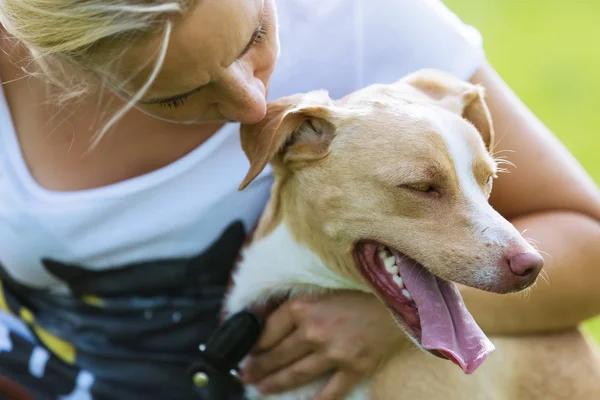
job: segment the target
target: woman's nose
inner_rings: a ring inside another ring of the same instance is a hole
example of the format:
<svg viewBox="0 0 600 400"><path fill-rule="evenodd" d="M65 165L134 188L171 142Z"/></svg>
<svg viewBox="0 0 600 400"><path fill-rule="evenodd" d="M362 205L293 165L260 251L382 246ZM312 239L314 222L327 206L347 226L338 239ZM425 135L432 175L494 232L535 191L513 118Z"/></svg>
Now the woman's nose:
<svg viewBox="0 0 600 400"><path fill-rule="evenodd" d="M221 83L227 94L226 94L219 105L221 112L226 118L248 124L256 123L262 120L266 113L266 89L264 83L251 72L242 66L232 66L224 78L222 78Z"/></svg>

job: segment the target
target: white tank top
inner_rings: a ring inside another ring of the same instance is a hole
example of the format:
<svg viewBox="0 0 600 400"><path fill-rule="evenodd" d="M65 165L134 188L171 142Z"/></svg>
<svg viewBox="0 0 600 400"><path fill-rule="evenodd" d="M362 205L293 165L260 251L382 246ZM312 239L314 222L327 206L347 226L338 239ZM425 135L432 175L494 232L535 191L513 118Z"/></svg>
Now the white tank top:
<svg viewBox="0 0 600 400"><path fill-rule="evenodd" d="M182 158L154 172L105 187L73 192L54 192L43 188L33 179L23 159L6 100L0 90L0 249L0 265L3 272L22 285L64 294L69 293L68 279L51 267L52 262L98 272L107 271L136 263L151 263L158 260L198 256L212 245L232 226L247 232L255 225L268 197L272 179L267 168L247 190L238 193L237 188L247 171L248 163L240 147L237 124L228 124L206 142ZM325 88L334 99L372 83L390 83L415 70L426 67L442 69L467 80L482 62L481 38L475 29L465 25L438 0L296 0L277 2L282 52L271 83L270 100L293 93Z"/></svg>

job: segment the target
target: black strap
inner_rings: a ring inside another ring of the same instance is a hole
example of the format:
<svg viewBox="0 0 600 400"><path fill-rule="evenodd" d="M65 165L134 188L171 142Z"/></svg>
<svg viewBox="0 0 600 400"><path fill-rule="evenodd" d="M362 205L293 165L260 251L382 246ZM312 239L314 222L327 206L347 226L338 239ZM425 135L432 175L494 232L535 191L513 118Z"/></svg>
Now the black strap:
<svg viewBox="0 0 600 400"><path fill-rule="evenodd" d="M204 400L243 400L244 389L239 377L239 363L245 358L257 341L262 330L261 319L253 311L245 310L234 315L225 321L210 337L206 344L200 345L200 358L189 367L189 379L194 387L194 391Z"/></svg>

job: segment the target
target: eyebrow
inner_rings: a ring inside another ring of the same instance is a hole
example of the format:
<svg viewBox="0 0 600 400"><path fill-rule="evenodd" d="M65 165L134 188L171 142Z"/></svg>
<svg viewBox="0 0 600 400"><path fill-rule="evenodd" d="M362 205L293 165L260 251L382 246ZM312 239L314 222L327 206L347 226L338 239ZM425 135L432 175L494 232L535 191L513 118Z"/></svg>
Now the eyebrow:
<svg viewBox="0 0 600 400"><path fill-rule="evenodd" d="M158 98L147 100L140 101L137 103L146 105L151 104L157 104L174 102L175 101L186 98L200 91L205 87L209 85L209 83L197 87L187 92L163 98ZM263 28L265 13L265 3L266 2L262 1L262 8L258 22L256 28L250 38L250 39L242 51L236 59L236 61L243 57L252 47L257 37L260 33Z"/></svg>

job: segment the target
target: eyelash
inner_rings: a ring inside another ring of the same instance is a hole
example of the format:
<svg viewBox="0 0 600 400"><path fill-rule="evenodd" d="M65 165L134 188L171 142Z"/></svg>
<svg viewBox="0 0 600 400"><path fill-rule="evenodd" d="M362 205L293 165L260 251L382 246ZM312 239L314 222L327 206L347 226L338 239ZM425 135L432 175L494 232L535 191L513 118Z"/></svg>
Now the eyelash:
<svg viewBox="0 0 600 400"><path fill-rule="evenodd" d="M168 110L172 110L181 106L185 104L185 102L189 97L189 95L170 101L157 103L161 106L170 109Z"/></svg>
<svg viewBox="0 0 600 400"><path fill-rule="evenodd" d="M257 45L263 43L266 39L268 31L267 28L266 23L263 22L256 35L254 39L253 44Z"/></svg>
<svg viewBox="0 0 600 400"><path fill-rule="evenodd" d="M187 95L174 100L158 103L159 106L167 108L170 110L173 110L184 105L186 100L191 96Z"/></svg>
<svg viewBox="0 0 600 400"><path fill-rule="evenodd" d="M189 96L190 95L183 97L171 101L158 103L160 106L170 109L168 110L173 110L184 105ZM253 45L259 45L265 41L268 33L267 25L263 22L260 27L253 40Z"/></svg>

